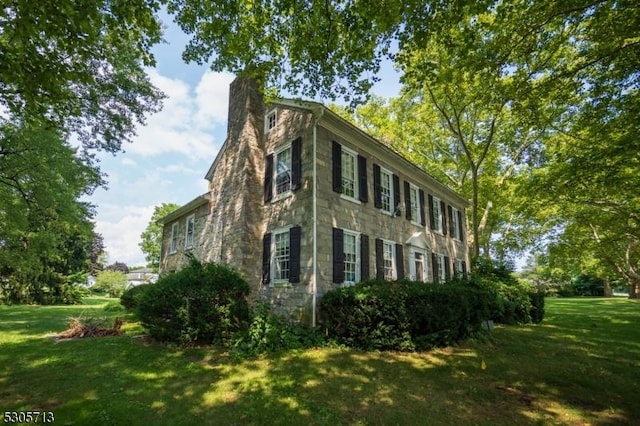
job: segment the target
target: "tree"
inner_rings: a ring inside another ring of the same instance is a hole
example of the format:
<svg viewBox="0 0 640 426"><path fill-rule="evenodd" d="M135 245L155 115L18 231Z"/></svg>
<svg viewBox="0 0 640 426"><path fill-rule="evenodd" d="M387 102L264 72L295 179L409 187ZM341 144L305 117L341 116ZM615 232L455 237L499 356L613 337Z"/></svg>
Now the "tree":
<svg viewBox="0 0 640 426"><path fill-rule="evenodd" d="M116 262L105 267L104 269L110 271L119 271L125 274L129 272L129 268L126 264L126 263L116 261Z"/></svg>
<svg viewBox="0 0 640 426"><path fill-rule="evenodd" d="M8 122L39 126L48 129L56 129L66 138L73 132L80 140L85 150L102 149L112 152L120 151L122 142L129 141L134 132L136 122L142 123L146 114L157 110L162 94L151 85L143 67L154 65L154 59L148 50L161 39L161 26L155 14L159 6L155 1L143 0L120 2L109 0L63 0L52 3L33 2L26 0L18 0L4 5L0 11L0 104L8 113L9 118L0 120L1 126Z"/></svg>
<svg viewBox="0 0 640 426"><path fill-rule="evenodd" d="M127 282L126 276L122 271L106 270L97 274L95 284L90 288L94 291L107 293L111 297L119 297L124 293Z"/></svg>
<svg viewBox="0 0 640 426"><path fill-rule="evenodd" d="M162 227L158 221L164 217L179 208L180 206L174 203L164 203L155 207L152 216L147 226L140 237L141 241L139 245L145 255L149 267L155 268L159 268L162 240Z"/></svg>

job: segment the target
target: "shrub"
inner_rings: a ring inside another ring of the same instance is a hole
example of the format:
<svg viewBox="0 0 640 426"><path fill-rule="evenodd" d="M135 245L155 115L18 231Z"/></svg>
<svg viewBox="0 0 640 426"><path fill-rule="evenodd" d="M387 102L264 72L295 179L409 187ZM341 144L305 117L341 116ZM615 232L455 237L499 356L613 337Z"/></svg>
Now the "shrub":
<svg viewBox="0 0 640 426"><path fill-rule="evenodd" d="M142 296L153 284L140 284L142 285L135 286L125 291L120 298L120 304L128 311L135 311L139 300Z"/></svg>
<svg viewBox="0 0 640 426"><path fill-rule="evenodd" d="M320 304L324 326L330 336L349 346L365 349L415 350L452 344L468 337L480 328L481 321L486 315L485 296L480 290L457 282L441 285L428 284L402 280L397 282L375 281L366 281L351 287L340 288L326 293L323 297Z"/></svg>
<svg viewBox="0 0 640 426"><path fill-rule="evenodd" d="M210 263L202 263L192 257L188 264L177 272L164 275L154 284L142 292L137 302L136 313L142 324L153 338L163 341L175 342L184 345L219 342L228 342L234 333L242 329L250 319L249 310L246 298L250 289L248 283L234 270L225 265Z"/></svg>
<svg viewBox="0 0 640 426"><path fill-rule="evenodd" d="M238 355L247 355L252 356L264 353L275 352L283 350L300 349L323 345L324 337L315 330L299 324L288 323L283 318L272 313L269 304L260 304L253 310L251 322L247 330L239 333L234 343L234 352Z"/></svg>
<svg viewBox="0 0 640 426"><path fill-rule="evenodd" d="M539 323L543 320L545 312L545 292L540 290L533 290L529 292L531 304L531 314L530 314L532 322Z"/></svg>

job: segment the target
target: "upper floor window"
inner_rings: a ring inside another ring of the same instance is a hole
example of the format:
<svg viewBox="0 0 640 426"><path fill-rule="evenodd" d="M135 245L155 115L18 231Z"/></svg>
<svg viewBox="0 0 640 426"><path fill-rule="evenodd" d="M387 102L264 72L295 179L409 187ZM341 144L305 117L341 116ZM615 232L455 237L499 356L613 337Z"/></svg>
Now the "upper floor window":
<svg viewBox="0 0 640 426"><path fill-rule="evenodd" d="M277 111L278 110L274 109L270 111L266 114L265 121L265 133L269 132L271 130L277 126Z"/></svg>
<svg viewBox="0 0 640 426"><path fill-rule="evenodd" d="M333 191L341 194L348 199L367 203L368 200L366 166L366 158L334 141L332 148L332 167Z"/></svg>
<svg viewBox="0 0 640 426"><path fill-rule="evenodd" d="M172 224L171 229L171 236L169 252L172 253L176 253L178 244L178 238L179 226L178 222L176 222Z"/></svg>
<svg viewBox="0 0 640 426"><path fill-rule="evenodd" d="M393 213L392 210L393 203L392 200L392 173L384 169L381 169L380 174L380 185L381 207L382 210L388 213Z"/></svg>
<svg viewBox="0 0 640 426"><path fill-rule="evenodd" d="M186 220L185 246L188 249L193 248L194 241L195 225L195 215L191 214L193 215L188 216Z"/></svg>
<svg viewBox="0 0 640 426"><path fill-rule="evenodd" d="M301 188L302 184L302 138L300 136L290 143L283 146L273 153L266 156L265 161L264 188L264 203L272 201L275 197L276 200L283 198L292 192Z"/></svg>
<svg viewBox="0 0 640 426"><path fill-rule="evenodd" d="M435 197L429 196L430 202L431 218L431 228L435 231L440 233L444 233L444 217L443 204L441 200Z"/></svg>
<svg viewBox="0 0 640 426"><path fill-rule="evenodd" d="M461 240L461 224L459 220L460 216L460 211L455 208L450 206L451 212L450 216L451 232L451 236L456 239Z"/></svg>
<svg viewBox="0 0 640 426"><path fill-rule="evenodd" d="M343 149L341 154L342 170L342 194L351 198L356 198L357 190L357 165L356 154L349 150Z"/></svg>
<svg viewBox="0 0 640 426"><path fill-rule="evenodd" d="M291 162L292 158L291 153L291 145L289 145L275 153L275 162L276 166L274 171L275 175L275 194L276 196L287 193L291 190Z"/></svg>

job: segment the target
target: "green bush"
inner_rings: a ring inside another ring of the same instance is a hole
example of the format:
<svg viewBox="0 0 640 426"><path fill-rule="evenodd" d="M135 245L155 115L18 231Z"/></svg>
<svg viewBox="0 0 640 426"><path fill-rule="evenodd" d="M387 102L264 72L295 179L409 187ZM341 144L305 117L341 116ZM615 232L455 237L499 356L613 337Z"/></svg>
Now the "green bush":
<svg viewBox="0 0 640 426"><path fill-rule="evenodd" d="M120 298L120 304L128 311L135 311L139 300L142 296L153 284L143 284L132 287L124 292Z"/></svg>
<svg viewBox="0 0 640 426"><path fill-rule="evenodd" d="M545 292L538 290L533 290L529 292L529 296L531 304L531 312L530 314L532 322L539 323L543 320L545 312Z"/></svg>
<svg viewBox="0 0 640 426"><path fill-rule="evenodd" d="M323 345L324 340L323 336L313 329L297 324L287 322L283 318L272 313L269 304L260 304L253 310L251 322L246 330L238 334L233 346L236 354L242 356L254 356L263 353L277 352L282 350L301 349Z"/></svg>
<svg viewBox="0 0 640 426"><path fill-rule="evenodd" d="M123 272L111 270L104 270L97 274L95 283L91 288L92 291L106 294L110 297L119 297L124 293L127 282L126 276Z"/></svg>
<svg viewBox="0 0 640 426"><path fill-rule="evenodd" d="M136 313L142 324L153 338L163 341L175 342L184 345L220 342L228 342L234 334L245 327L251 317L246 299L250 289L248 283L234 270L225 265L210 263L202 263L192 258L188 264L177 272L164 275L153 285L149 286L138 299Z"/></svg>
<svg viewBox="0 0 640 426"><path fill-rule="evenodd" d="M323 325L330 336L349 346L363 349L398 350L405 351L452 344L468 337L480 329L481 320L486 317L485 297L480 290L457 282L441 285L428 284L404 280L392 282L374 280L359 283L354 286L335 289L325 294L320 303Z"/></svg>

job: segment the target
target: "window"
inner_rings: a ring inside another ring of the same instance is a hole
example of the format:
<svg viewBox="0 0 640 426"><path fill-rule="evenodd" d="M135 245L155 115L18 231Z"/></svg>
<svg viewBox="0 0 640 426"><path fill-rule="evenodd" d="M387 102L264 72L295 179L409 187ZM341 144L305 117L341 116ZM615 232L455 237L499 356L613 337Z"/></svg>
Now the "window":
<svg viewBox="0 0 640 426"><path fill-rule="evenodd" d="M273 110L269 112L268 112L265 118L265 133L269 132L271 130L276 127L277 123L277 110Z"/></svg>
<svg viewBox="0 0 640 426"><path fill-rule="evenodd" d="M350 283L358 282L358 247L357 242L358 238L357 234L345 231L344 234L343 246L344 256L344 281Z"/></svg>
<svg viewBox="0 0 640 426"><path fill-rule="evenodd" d="M435 197L430 196L430 206L432 214L431 219L431 226L433 230L440 233L444 233L444 220L442 208L442 201Z"/></svg>
<svg viewBox="0 0 640 426"><path fill-rule="evenodd" d="M298 137L290 143L283 146L274 153L265 156L264 193L264 201L265 203L281 199L300 189L302 181L302 138Z"/></svg>
<svg viewBox="0 0 640 426"><path fill-rule="evenodd" d="M388 213L393 213L392 208L393 204L392 195L392 174L388 171L384 169L380 169L380 183L381 209Z"/></svg>
<svg viewBox="0 0 640 426"><path fill-rule="evenodd" d="M451 236L456 239L462 241L463 237L463 231L462 212L456 208L448 205L449 215L449 220L450 226Z"/></svg>
<svg viewBox="0 0 640 426"><path fill-rule="evenodd" d="M333 191L341 194L345 198L353 201L368 202L366 163L366 158L334 141L332 142L332 183Z"/></svg>
<svg viewBox="0 0 640 426"><path fill-rule="evenodd" d="M194 239L195 225L195 215L191 215L187 217L186 222L185 246L186 250L187 249L193 248Z"/></svg>
<svg viewBox="0 0 640 426"><path fill-rule="evenodd" d="M290 254L290 244L289 231L288 230L277 233L274 233L273 252L273 281L288 281L290 268L289 266Z"/></svg>
<svg viewBox="0 0 640 426"><path fill-rule="evenodd" d="M432 253L434 268L434 281L437 283L445 283L450 277L450 273L449 258L443 254L440 254Z"/></svg>
<svg viewBox="0 0 640 426"><path fill-rule="evenodd" d="M383 250L384 280L393 280L395 277L395 267L394 244L393 244L384 240L383 245Z"/></svg>
<svg viewBox="0 0 640 426"><path fill-rule="evenodd" d="M460 259L456 259L456 274L465 274L466 272L466 262Z"/></svg>
<svg viewBox="0 0 640 426"><path fill-rule="evenodd" d="M276 166L274 171L275 175L275 194L276 196L288 193L291 191L291 144L276 152L275 161Z"/></svg>
<svg viewBox="0 0 640 426"><path fill-rule="evenodd" d="M342 168L342 194L351 198L356 198L357 187L356 174L356 155L349 151L343 149L341 154Z"/></svg>
<svg viewBox="0 0 640 426"><path fill-rule="evenodd" d="M301 226L292 226L278 229L263 236L262 278L262 284L277 283L296 283L300 282L300 269Z"/></svg>
<svg viewBox="0 0 640 426"><path fill-rule="evenodd" d="M176 253L178 244L178 238L179 224L176 222L172 224L171 231L170 249L169 252L172 253Z"/></svg>
<svg viewBox="0 0 640 426"><path fill-rule="evenodd" d="M417 187L413 185L409 185L409 190L410 208L411 220L416 223L421 223L422 219L420 206L419 199L419 191Z"/></svg>
<svg viewBox="0 0 640 426"><path fill-rule="evenodd" d="M410 253L410 278L415 281L419 281L424 282L428 281L428 272L427 255L425 251L421 249L415 248L411 248Z"/></svg>

